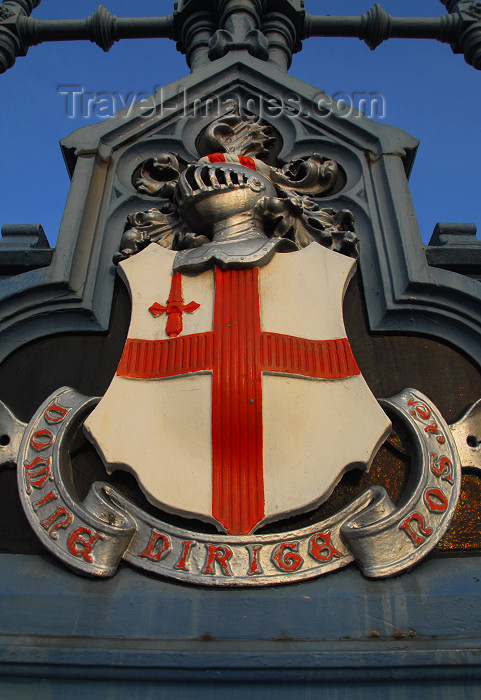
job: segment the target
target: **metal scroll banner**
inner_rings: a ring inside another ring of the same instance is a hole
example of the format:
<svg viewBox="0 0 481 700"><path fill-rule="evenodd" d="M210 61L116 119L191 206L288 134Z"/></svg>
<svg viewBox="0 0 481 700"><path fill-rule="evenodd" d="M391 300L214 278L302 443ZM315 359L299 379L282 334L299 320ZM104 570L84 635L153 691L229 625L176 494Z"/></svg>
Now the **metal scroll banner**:
<svg viewBox="0 0 481 700"><path fill-rule="evenodd" d="M355 560L365 575L374 578L395 575L409 569L432 550L448 528L456 507L460 490L461 466L451 431L435 406L420 392L410 388L381 403L384 409L402 423L409 436L413 458L411 487L402 504L395 506L381 486L370 488L334 516L305 528L280 533L242 536L204 534L172 526L136 507L116 489L107 483L95 482L83 503L76 496L69 455L69 447L75 433L99 399L86 397L65 386L55 392L38 410L25 430L17 459L19 493L28 520L45 547L66 564L82 574L93 576L112 576L122 559L148 572L190 583L218 586L254 586L292 582L312 578L345 566Z"/></svg>

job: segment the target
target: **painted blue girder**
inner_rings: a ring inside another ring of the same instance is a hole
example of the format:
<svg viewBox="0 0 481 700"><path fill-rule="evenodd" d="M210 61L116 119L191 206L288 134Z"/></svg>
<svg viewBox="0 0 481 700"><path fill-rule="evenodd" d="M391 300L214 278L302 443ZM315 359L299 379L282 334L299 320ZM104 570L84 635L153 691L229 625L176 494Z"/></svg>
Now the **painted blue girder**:
<svg viewBox="0 0 481 700"><path fill-rule="evenodd" d="M437 688L436 698L476 698L481 690L481 619L479 603L481 588L481 562L479 558L431 560L397 579L370 582L354 567L305 583L254 590L216 590L188 587L148 577L124 565L110 581L79 578L45 555L0 555L0 697L67 697L87 697L129 698L136 697L210 697L224 691L227 698L258 697L407 698L415 689ZM51 689L52 695L41 695L42 687Z"/></svg>

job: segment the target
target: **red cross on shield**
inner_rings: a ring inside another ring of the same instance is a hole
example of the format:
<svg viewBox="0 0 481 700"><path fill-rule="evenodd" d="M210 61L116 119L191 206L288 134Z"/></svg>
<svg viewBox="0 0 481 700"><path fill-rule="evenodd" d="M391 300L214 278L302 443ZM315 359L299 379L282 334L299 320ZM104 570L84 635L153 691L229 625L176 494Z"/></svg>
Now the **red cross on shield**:
<svg viewBox="0 0 481 700"><path fill-rule="evenodd" d="M88 435L99 451L109 472L119 468L133 472L149 501L168 511L213 522L223 531L235 535L249 534L266 522L314 508L327 497L348 467L367 467L389 430L389 421L370 392L359 371L346 337L342 319L342 297L356 263L315 243L296 253L277 254L269 264L260 268L223 270L216 268L197 275L171 275L175 253L153 245L122 264L122 273L129 287L133 304L131 325L119 367L110 387L85 424ZM175 338L167 332L166 323L148 312L156 298L166 299L174 288L177 297L195 299L195 312L182 313L181 333Z"/></svg>

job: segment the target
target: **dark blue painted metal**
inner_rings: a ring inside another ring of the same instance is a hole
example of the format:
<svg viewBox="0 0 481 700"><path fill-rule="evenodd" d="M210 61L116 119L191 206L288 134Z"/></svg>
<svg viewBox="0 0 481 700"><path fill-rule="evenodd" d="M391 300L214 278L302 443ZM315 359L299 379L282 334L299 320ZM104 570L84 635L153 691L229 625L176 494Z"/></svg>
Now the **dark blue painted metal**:
<svg viewBox="0 0 481 700"><path fill-rule="evenodd" d="M437 698L474 698L481 679L481 626L478 603L481 587L479 558L432 560L396 580L367 581L354 567L307 583L257 590L204 590L153 579L124 566L112 580L90 580L74 576L47 556L0 555L0 697L31 697L18 694L22 688L30 693L42 677L57 694L62 689L79 698L73 679L82 680L82 694L91 685L96 694L100 692L99 680L109 681L107 697L130 698L122 684L135 683L136 692L145 685L145 694L157 689L159 698L175 691L174 697L184 697L189 683L195 683L194 697L211 697L215 689L228 688L228 697L236 698L264 690L264 697L306 697L320 697L321 689L332 693L322 697L405 698L409 689L438 688Z"/></svg>

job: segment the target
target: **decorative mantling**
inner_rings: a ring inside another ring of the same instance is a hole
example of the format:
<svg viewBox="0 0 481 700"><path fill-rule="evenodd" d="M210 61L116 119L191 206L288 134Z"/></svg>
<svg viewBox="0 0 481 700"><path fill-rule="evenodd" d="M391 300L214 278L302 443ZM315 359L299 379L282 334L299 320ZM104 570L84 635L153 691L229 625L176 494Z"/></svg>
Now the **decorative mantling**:
<svg viewBox="0 0 481 700"><path fill-rule="evenodd" d="M232 104L224 115L212 122L199 137L197 146L201 159L188 165L175 153L163 153L143 161L133 174L132 183L139 193L169 201L159 207L130 214L121 242L121 251L114 256L115 264L133 255L152 242L173 250L193 249L213 240L212 229L192 213L191 201L200 195L205 198L241 189L249 189L256 194L251 207L238 226L245 227L250 216L250 229L272 240L281 251L300 249L315 241L328 248L352 257L358 256L358 239L354 232L354 216L349 210L324 209L311 197L324 197L338 191L342 184L344 176L337 163L318 154L295 159L279 168L267 164L265 160L275 140L270 128L252 119L243 119L240 115L238 105ZM230 218L228 202L217 203L216 208L226 207L226 217Z"/></svg>

